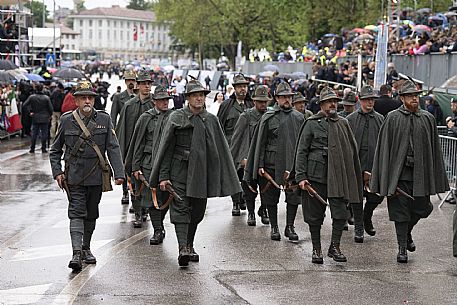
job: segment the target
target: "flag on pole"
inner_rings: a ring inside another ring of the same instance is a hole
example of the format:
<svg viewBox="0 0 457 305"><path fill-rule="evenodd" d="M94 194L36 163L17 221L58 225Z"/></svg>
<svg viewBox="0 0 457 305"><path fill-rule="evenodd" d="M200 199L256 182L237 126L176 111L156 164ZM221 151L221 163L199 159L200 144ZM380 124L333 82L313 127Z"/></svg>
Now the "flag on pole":
<svg viewBox="0 0 457 305"><path fill-rule="evenodd" d="M138 40L137 25L134 25L133 34L133 40L136 41Z"/></svg>
<svg viewBox="0 0 457 305"><path fill-rule="evenodd" d="M14 93L12 93L9 98L10 102L10 106L8 107L7 108L7 114L9 122L9 127L8 125L7 131L8 133L12 133L18 130L22 129L22 126L20 118L18 111L16 99Z"/></svg>
<svg viewBox="0 0 457 305"><path fill-rule="evenodd" d="M142 23L140 26L140 31L141 35L144 35L144 27Z"/></svg>
<svg viewBox="0 0 457 305"><path fill-rule="evenodd" d="M378 33L376 55L376 60L374 82L374 86L373 86L375 90L379 90L382 85L386 83L387 75L387 65L388 57L387 59L388 39L388 28L387 24L381 23L378 27Z"/></svg>

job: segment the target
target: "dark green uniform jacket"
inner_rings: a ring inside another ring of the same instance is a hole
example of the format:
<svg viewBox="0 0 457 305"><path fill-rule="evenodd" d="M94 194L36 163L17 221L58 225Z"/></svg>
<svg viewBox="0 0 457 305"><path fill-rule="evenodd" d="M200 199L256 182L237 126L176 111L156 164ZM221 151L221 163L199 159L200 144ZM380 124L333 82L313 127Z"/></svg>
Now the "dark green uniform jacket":
<svg viewBox="0 0 457 305"><path fill-rule="evenodd" d="M354 134L355 139L358 145L360 162L362 171L367 171L371 172L379 131L384 120L384 116L378 113L374 110L365 114L360 108L346 117Z"/></svg>
<svg viewBox="0 0 457 305"><path fill-rule="evenodd" d="M232 138L230 148L235 166L237 169L241 168L241 161L248 158L249 149L254 133L256 127L260 121L263 114L253 107L240 115L239 119L235 126L234 132Z"/></svg>
<svg viewBox="0 0 457 305"><path fill-rule="evenodd" d="M127 155L125 167L127 173L129 174L135 171L142 170L146 178L149 178L156 152L157 152L162 131L168 117L171 112L171 109L163 113L154 108L147 111L141 115L135 127L130 146Z"/></svg>
<svg viewBox="0 0 457 305"><path fill-rule="evenodd" d="M344 110L337 113L337 114L342 117L345 118L351 114L352 113L347 112Z"/></svg>
<svg viewBox="0 0 457 305"><path fill-rule="evenodd" d="M139 96L135 96L135 97L126 102L123 109L122 109L118 124L116 128L116 133L118 137L121 150L124 162L126 158L131 139L134 131L135 125L141 115L148 110L154 107L151 96L148 97L141 101Z"/></svg>
<svg viewBox="0 0 457 305"><path fill-rule="evenodd" d="M167 180L175 181L186 184L186 196L196 198L222 197L242 192L232 159L229 148L219 123L217 117L204 110L196 116L186 107L171 113L164 129L152 171L150 180L151 186L157 186L160 181Z"/></svg>
<svg viewBox="0 0 457 305"><path fill-rule="evenodd" d="M327 184L328 198L341 198L351 203L361 202L363 186L362 181L362 175L359 162L357 145L350 127L347 120L336 115L327 119L321 111L306 120L301 130L295 155L294 171L293 175L296 181L310 180Z"/></svg>
<svg viewBox="0 0 457 305"><path fill-rule="evenodd" d="M309 110L305 109L304 116L305 119L307 119L313 115L313 114L314 113Z"/></svg>
<svg viewBox="0 0 457 305"><path fill-rule="evenodd" d="M113 98L113 103L111 109L111 117L114 127L116 127L117 123L117 117L121 112L126 102L136 96L134 94L130 95L127 90L124 90L124 91L120 93L115 95Z"/></svg>
<svg viewBox="0 0 457 305"><path fill-rule="evenodd" d="M220 106L217 115L228 143L230 147L232 135L234 131L235 125L241 114L247 109L252 108L254 104L251 98L247 95L244 102L244 106L242 106L237 102L235 94L232 94L229 99L225 100Z"/></svg>
<svg viewBox="0 0 457 305"><path fill-rule="evenodd" d="M268 111L263 115L256 131L251 145L249 151L248 162L246 170L246 181L258 180L258 168L269 168L275 170L275 177L272 177L277 184L284 185L284 171L291 171L293 165L295 145L298 138L300 128L304 121L303 114L293 109L286 110L282 110L279 106L275 106L273 110Z"/></svg>
<svg viewBox="0 0 457 305"><path fill-rule="evenodd" d="M69 185L76 185L87 186L102 185L102 170L99 164L99 158L92 146L86 143L82 144L78 152L74 152L76 157L71 156L72 150L77 142L82 131L71 112L67 112L61 116L60 123L56 137L50 151L50 159L53 177L63 173L61 162L62 155L64 155L63 160L65 160L67 181ZM93 114L90 118L92 124L96 124L95 128L92 132L92 138L98 146L104 157L106 152L114 172L114 178L124 178L124 169L117 139L115 135L109 114L103 111L99 111L93 110ZM65 152L62 148L65 147Z"/></svg>
<svg viewBox="0 0 457 305"><path fill-rule="evenodd" d="M411 142L414 155L413 194L411 195L418 197L431 195L449 190L449 185L445 170L435 119L428 111L421 110L417 113L412 113L403 106L389 113L381 128L379 135L373 164L372 175L370 186L372 192L378 193L382 196L390 196L394 194L399 180L410 144Z"/></svg>

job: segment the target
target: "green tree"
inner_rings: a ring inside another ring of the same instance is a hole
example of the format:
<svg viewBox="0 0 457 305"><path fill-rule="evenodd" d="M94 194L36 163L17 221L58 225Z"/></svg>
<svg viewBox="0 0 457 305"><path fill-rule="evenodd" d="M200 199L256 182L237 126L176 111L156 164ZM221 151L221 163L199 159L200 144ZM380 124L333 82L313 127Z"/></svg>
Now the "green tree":
<svg viewBox="0 0 457 305"><path fill-rule="evenodd" d="M129 5L128 3L127 8L131 9L140 10L147 10L151 9L152 5L150 1L146 0L130 0Z"/></svg>
<svg viewBox="0 0 457 305"><path fill-rule="evenodd" d="M47 22L51 20L47 17L49 13L49 12L46 8L41 1L36 1L32 0L34 1L27 2L23 5L26 7L30 9L33 15L33 26L36 27L42 27L44 26L43 17L43 10L47 10L45 12L45 22Z"/></svg>

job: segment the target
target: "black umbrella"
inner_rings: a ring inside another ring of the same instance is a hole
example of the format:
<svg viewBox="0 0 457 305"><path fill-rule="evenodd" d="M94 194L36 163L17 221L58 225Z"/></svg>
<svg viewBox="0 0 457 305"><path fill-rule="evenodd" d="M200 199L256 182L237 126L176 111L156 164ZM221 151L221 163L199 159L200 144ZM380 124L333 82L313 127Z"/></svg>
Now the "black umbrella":
<svg viewBox="0 0 457 305"><path fill-rule="evenodd" d="M427 14L431 12L431 9L429 8L424 8L417 10L417 13L420 14Z"/></svg>
<svg viewBox="0 0 457 305"><path fill-rule="evenodd" d="M0 70L13 70L18 68L12 61L6 60L0 60Z"/></svg>
<svg viewBox="0 0 457 305"><path fill-rule="evenodd" d="M10 83L15 80L17 79L12 75L9 73L5 71L0 71L0 82L3 82Z"/></svg>
<svg viewBox="0 0 457 305"><path fill-rule="evenodd" d="M66 79L84 79L85 77L82 72L76 69L72 68L63 68L59 70L53 75L53 76L57 78Z"/></svg>

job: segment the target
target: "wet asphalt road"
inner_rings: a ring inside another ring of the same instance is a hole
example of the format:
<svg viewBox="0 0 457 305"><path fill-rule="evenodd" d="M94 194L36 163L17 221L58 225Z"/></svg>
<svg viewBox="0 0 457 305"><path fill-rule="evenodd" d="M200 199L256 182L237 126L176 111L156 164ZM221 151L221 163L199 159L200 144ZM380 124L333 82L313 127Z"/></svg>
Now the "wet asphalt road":
<svg viewBox="0 0 457 305"><path fill-rule="evenodd" d="M353 227L343 233L342 250L348 258L348 263L337 263L325 256L323 265L311 264L311 240L300 209L296 221L296 230L300 237L300 242L290 242L283 237L279 242L269 240L269 227L261 224L258 218L256 227L246 226L246 211L239 217L231 217L231 198L210 199L205 218L198 229L195 246L200 256L200 263L191 263L190 268L180 269L177 264L177 244L173 227L166 218L167 237L161 246L149 246L149 239L152 233L151 224L145 223L142 229L133 229L127 205L120 205L121 190L118 185L113 192L104 193L100 207L100 216L93 238L92 249L99 263L84 268L82 272L74 274L67 267L71 254L71 249L66 212L66 197L57 187L50 174L48 155L39 152L33 155L27 153L27 148L19 149L3 150L0 159L0 304L457 304L457 260L452 257L451 242L452 214L454 206L447 204L438 210L438 197L432 197L435 209L428 219L420 221L412 233L418 250L409 254L409 264L397 264L396 259L397 248L393 224L388 219L385 201L374 213L374 224L378 232L375 237L366 237L363 244L353 243ZM323 248L328 247L331 231L330 219L326 218L322 233ZM279 210L279 223L282 232L285 224L285 205L281 199Z"/></svg>

